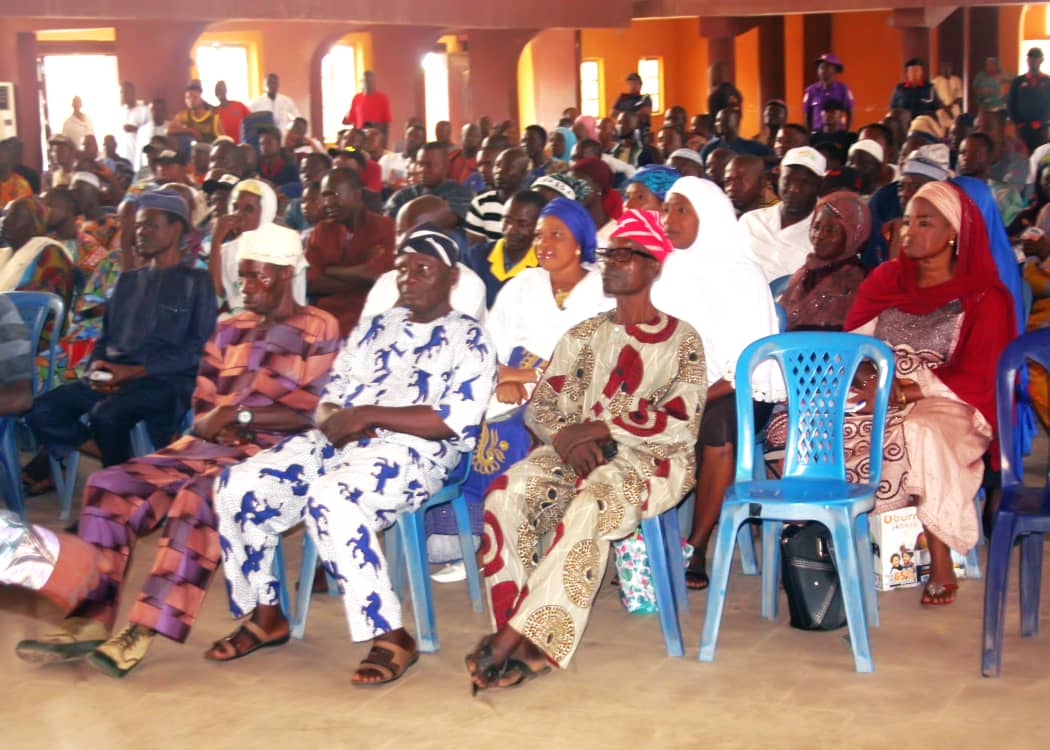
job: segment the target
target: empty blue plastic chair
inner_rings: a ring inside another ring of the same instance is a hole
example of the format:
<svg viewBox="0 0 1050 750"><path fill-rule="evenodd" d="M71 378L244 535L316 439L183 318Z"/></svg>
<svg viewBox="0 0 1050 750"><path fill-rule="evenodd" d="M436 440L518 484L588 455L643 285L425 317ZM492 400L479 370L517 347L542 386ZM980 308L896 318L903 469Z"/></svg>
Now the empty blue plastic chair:
<svg viewBox="0 0 1050 750"><path fill-rule="evenodd" d="M768 620L776 617L780 560L780 525L787 521L820 521L832 534L832 552L843 595L856 668L860 673L873 671L866 624L877 625L878 619L867 514L873 507L881 470L884 428L894 360L890 347L875 339L846 333L798 332L767 337L751 344L740 356L736 370L738 430L736 480L726 494L717 532L707 607L699 653L700 661L713 661L724 606L734 540L740 525L751 519L761 519L763 528L762 589L762 616ZM753 464L755 435L750 389L739 385L749 383L756 366L772 357L781 367L788 394L788 430L783 479L755 481ZM856 484L846 482L843 431L848 392L858 367L867 358L878 370L878 386L874 405L868 483Z"/></svg>
<svg viewBox="0 0 1050 750"><path fill-rule="evenodd" d="M407 568L418 641L420 650L427 653L436 652L439 648L430 582L424 528L424 516L428 509L447 503L452 503L472 604L475 611L482 612L484 608L479 570L477 565L467 506L462 491L462 485L468 478L471 466L471 455L465 455L446 480L446 485L413 512L400 515L394 525L386 530L386 555L389 574L393 590L400 595L404 582L404 569ZM305 630L317 561L317 549L308 535L305 540L294 615L291 626L292 637L303 638ZM329 592L335 592L330 581Z"/></svg>
<svg viewBox="0 0 1050 750"><path fill-rule="evenodd" d="M1050 329L1041 329L1021 336L1007 346L999 361L996 392L1002 480L1002 496L989 543L984 606L982 672L984 676L997 677L1001 671L1007 584L1012 549L1018 540L1020 549L1020 620L1022 637L1030 637L1038 633L1043 541L1043 535L1050 532L1050 486L1025 487L1022 480L1023 468L1015 431L1015 385L1019 371L1030 359L1050 369Z"/></svg>
<svg viewBox="0 0 1050 750"><path fill-rule="evenodd" d="M35 396L50 389L54 378L54 366L65 315L65 305L58 295L46 292L15 292L6 292L7 297L14 303L23 319L29 334L31 353L34 362L33 377L33 395ZM35 365L39 345L46 323L50 317L54 322L47 346L48 366L46 374L42 380Z"/></svg>

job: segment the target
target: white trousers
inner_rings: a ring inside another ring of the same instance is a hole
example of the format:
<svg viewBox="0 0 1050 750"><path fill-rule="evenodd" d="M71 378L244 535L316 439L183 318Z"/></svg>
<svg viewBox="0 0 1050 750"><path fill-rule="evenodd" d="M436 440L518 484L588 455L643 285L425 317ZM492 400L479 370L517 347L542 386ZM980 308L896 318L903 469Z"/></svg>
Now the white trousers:
<svg viewBox="0 0 1050 750"><path fill-rule="evenodd" d="M376 533L393 524L401 513L413 511L442 486L446 472L421 459L416 452L405 447L376 440L357 442L337 451L319 430L311 429L224 471L217 481L214 497L231 609L236 618L248 614L258 605L276 605L279 600L279 584L272 572L274 551L280 534L304 520L328 574L341 583L349 631L353 641L367 641L402 626L400 601L392 590L384 556Z"/></svg>

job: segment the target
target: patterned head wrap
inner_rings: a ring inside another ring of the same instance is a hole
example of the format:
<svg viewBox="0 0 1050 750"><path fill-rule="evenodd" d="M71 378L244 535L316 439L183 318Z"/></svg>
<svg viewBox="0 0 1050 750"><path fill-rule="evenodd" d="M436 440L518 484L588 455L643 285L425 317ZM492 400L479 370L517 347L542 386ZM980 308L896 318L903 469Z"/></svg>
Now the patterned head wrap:
<svg viewBox="0 0 1050 750"><path fill-rule="evenodd" d="M958 232L960 228L962 219L962 207L958 192L945 182L930 182L921 186L912 199L922 198L930 202L934 207L952 226Z"/></svg>
<svg viewBox="0 0 1050 750"><path fill-rule="evenodd" d="M397 250L397 255L411 254L413 253L427 255L437 258L450 267L454 267L458 261L459 255L458 247L453 239L444 233L433 223L427 222L413 229L402 241Z"/></svg>
<svg viewBox="0 0 1050 750"><path fill-rule="evenodd" d="M665 198L667 192L671 187L681 176L677 169L663 165L648 165L636 171L634 175L626 181L626 185L637 182L642 184L661 200Z"/></svg>
<svg viewBox="0 0 1050 750"><path fill-rule="evenodd" d="M577 160L573 163L573 171L581 173L590 178L596 185L600 194L604 197L611 188L613 176L611 168L599 158L595 157L588 157Z"/></svg>
<svg viewBox="0 0 1050 750"><path fill-rule="evenodd" d="M837 190L820 198L815 206L814 215L826 211L841 223L845 231L846 239L842 257L853 257L869 237L871 228L871 215L867 205L859 197L858 193L848 190Z"/></svg>
<svg viewBox="0 0 1050 750"><path fill-rule="evenodd" d="M547 204L540 213L540 218L551 216L561 220L567 227L572 234L580 248L581 262L593 262L595 258L595 251L597 242L595 225L588 211L578 202L564 198L556 198Z"/></svg>
<svg viewBox="0 0 1050 750"><path fill-rule="evenodd" d="M624 212L609 238L624 238L638 242L645 250L662 264L666 258L674 249L662 226L660 215L657 211L629 209Z"/></svg>
<svg viewBox="0 0 1050 750"><path fill-rule="evenodd" d="M535 189L539 187L545 187L558 193L565 198L581 202L585 200L590 196L592 191L590 185L583 180L565 172L543 175L532 182L528 189Z"/></svg>
<svg viewBox="0 0 1050 750"><path fill-rule="evenodd" d="M42 236L47 234L47 208L43 201L34 196L23 196L9 203L4 212L6 216L12 214L16 207L20 206L26 210L33 224L33 230L34 236Z"/></svg>

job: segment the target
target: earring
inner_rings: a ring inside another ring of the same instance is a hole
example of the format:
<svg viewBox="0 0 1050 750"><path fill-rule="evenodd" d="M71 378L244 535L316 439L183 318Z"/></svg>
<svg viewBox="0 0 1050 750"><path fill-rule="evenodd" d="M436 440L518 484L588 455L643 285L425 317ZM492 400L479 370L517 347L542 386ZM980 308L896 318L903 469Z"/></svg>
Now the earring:
<svg viewBox="0 0 1050 750"><path fill-rule="evenodd" d="M581 256L581 249L579 248L577 248L575 252L575 254L577 257Z"/></svg>
<svg viewBox="0 0 1050 750"><path fill-rule="evenodd" d="M953 253L957 253L957 236L951 239L948 244L952 249Z"/></svg>

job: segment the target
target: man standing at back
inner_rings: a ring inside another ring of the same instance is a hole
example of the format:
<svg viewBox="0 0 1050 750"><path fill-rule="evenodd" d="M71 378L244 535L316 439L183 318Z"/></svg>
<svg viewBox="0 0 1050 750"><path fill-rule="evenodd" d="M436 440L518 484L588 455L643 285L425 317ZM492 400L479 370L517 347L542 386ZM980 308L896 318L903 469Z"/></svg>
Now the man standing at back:
<svg viewBox="0 0 1050 750"><path fill-rule="evenodd" d="M389 100L386 94L376 89L374 71L366 70L363 76L362 84L363 90L353 97L349 111L342 121L343 125L351 125L360 130L372 127L380 129L385 135L388 131L392 118Z"/></svg>
<svg viewBox="0 0 1050 750"><path fill-rule="evenodd" d="M219 81L215 84L214 93L219 103L215 109L221 122L223 133L229 136L236 143L240 143L241 126L242 120L250 114L247 106L238 101L229 100L227 96L227 86L225 81Z"/></svg>
<svg viewBox="0 0 1050 750"><path fill-rule="evenodd" d="M279 93L279 76L275 73L268 73L265 82L265 93L250 103L249 108L252 112L269 111L273 113L274 123L281 133L286 132L291 126L300 113L294 101L286 95Z"/></svg>
<svg viewBox="0 0 1050 750"><path fill-rule="evenodd" d="M845 70L839 57L831 53L824 53L816 61L818 81L808 86L804 93L803 106L807 128L811 132L821 131L823 122L822 115L827 100L834 100L846 114L845 130L850 130L854 104L854 98L848 86L836 78Z"/></svg>
<svg viewBox="0 0 1050 750"><path fill-rule="evenodd" d="M122 151L124 156L132 163L133 172L139 170L142 152L139 137L140 130L149 123L150 119L149 109L141 100L137 100L135 86L131 81L125 81L121 87L121 116L124 134L122 141L123 146Z"/></svg>
<svg viewBox="0 0 1050 750"><path fill-rule="evenodd" d="M905 80L896 85L889 105L890 109L899 108L904 109L911 113L912 119L924 114L934 115L942 106L932 84L925 79L923 61L917 58L911 58L905 64Z"/></svg>
<svg viewBox="0 0 1050 750"><path fill-rule="evenodd" d="M421 172L420 183L406 187L393 194L386 203L384 211L388 217L395 218L402 205L423 194L432 194L445 200L461 221L466 215L470 205L472 194L466 186L449 179L449 155L447 147L439 141L433 141L425 144L417 151L414 157Z"/></svg>
<svg viewBox="0 0 1050 750"><path fill-rule="evenodd" d="M315 226L306 248L306 256L309 266L307 273L307 291L316 306L334 315L339 323L340 335L345 337L357 322L370 289L381 274L393 268L395 240L394 223L391 218L368 211L363 202L361 178L350 168L334 168L321 179L321 191L325 220Z"/></svg>
<svg viewBox="0 0 1050 750"><path fill-rule="evenodd" d="M1016 126L1017 134L1025 143L1031 152L1047 141L1047 125L1050 120L1050 78L1039 70L1043 61L1043 54L1040 48L1032 47L1027 54L1028 72L1015 78L1011 84L1009 92L1008 107L1009 116Z"/></svg>

